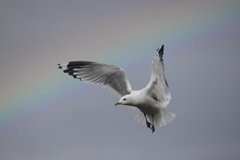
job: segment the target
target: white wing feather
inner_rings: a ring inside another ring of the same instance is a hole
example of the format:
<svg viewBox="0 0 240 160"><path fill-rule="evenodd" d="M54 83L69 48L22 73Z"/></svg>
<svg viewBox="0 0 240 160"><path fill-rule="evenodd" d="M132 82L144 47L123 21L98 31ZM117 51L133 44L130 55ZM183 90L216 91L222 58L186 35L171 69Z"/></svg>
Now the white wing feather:
<svg viewBox="0 0 240 160"><path fill-rule="evenodd" d="M59 64L59 68L64 70L62 71L66 73L67 73L75 78L80 79L80 80L95 83L102 84L110 87L113 89L122 96L130 93L132 89L129 81L123 69L113 65L102 64L94 62L84 61L74 61L63 65Z"/></svg>
<svg viewBox="0 0 240 160"><path fill-rule="evenodd" d="M164 108L169 104L171 97L169 90L168 84L164 74L164 65L163 58L162 58L164 50L164 46L163 45L159 51L158 49L158 52L154 58L152 62L152 65L151 78L147 86L148 94L153 98Z"/></svg>

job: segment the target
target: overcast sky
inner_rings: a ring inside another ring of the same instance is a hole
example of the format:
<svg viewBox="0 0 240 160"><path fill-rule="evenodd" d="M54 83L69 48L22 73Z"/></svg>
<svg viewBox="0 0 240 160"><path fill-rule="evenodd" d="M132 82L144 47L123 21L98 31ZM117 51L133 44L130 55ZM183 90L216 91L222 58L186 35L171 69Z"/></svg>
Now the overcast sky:
<svg viewBox="0 0 240 160"><path fill-rule="evenodd" d="M204 0L200 1L186 0L123 0L119 1L111 0L11 0L0 0L0 7L0 154L2 160L70 160L88 159L121 160L125 159L138 160L154 159L171 160L184 160L188 159L201 160L224 160L229 159L236 160L240 159L240 118L239 95L240 85L240 55L239 51L240 35L239 0ZM177 115L176 120L166 127L158 128L154 134L144 125L137 122L134 118L138 112L123 106L114 107L114 103L120 98L104 87L84 83L70 77L57 69L57 64L73 60L89 60L118 65L124 68L134 89L140 89L146 85L150 79L151 61L154 56L154 52L161 44L165 44L165 69L172 96L168 109Z"/></svg>

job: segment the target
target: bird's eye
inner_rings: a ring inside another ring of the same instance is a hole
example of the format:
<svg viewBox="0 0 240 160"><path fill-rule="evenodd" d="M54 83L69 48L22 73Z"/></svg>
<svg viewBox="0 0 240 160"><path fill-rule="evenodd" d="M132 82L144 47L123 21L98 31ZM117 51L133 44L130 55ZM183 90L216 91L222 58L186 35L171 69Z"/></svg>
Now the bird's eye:
<svg viewBox="0 0 240 160"><path fill-rule="evenodd" d="M125 101L127 99L125 98L122 100Z"/></svg>

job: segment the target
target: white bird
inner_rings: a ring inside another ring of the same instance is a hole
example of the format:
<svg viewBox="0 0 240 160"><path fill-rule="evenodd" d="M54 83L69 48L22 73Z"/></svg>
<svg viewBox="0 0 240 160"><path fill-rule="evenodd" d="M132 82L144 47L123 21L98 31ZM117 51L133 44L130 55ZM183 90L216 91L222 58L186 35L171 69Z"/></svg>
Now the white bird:
<svg viewBox="0 0 240 160"><path fill-rule="evenodd" d="M147 127L151 129L154 133L156 125L160 127L165 125L169 123L176 118L174 114L165 110L170 101L171 97L167 81L165 77L164 70L163 53L164 55L164 45L162 45L160 49L158 48L155 56L152 62L152 66L151 77L149 82L146 87L140 90L133 90L127 77L123 69L113 65L104 64L95 62L85 61L73 61L66 64L58 64L60 69L62 69L64 73L67 73L75 78L85 81L95 83L102 84L110 87L122 96L115 105L124 105L133 106L137 108L142 112L141 117L146 123Z"/></svg>

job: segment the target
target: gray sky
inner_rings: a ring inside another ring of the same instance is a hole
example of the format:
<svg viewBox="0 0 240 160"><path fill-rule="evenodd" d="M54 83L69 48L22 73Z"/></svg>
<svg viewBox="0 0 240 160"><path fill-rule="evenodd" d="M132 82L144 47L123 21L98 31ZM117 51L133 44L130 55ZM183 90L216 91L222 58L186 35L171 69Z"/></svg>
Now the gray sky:
<svg viewBox="0 0 240 160"><path fill-rule="evenodd" d="M65 1L49 0L51 1L3 0L0 4L0 71L0 138L0 154L2 160L39 160L91 159L120 160L124 159L141 160L149 159L182 160L190 159L199 160L220 160L231 159L238 160L240 156L239 96L240 82L239 70L240 64L239 44L240 40L239 2L233 0L225 1L221 0L195 1L186 0L180 1L151 0L147 1L111 1L103 0L77 1L71 0ZM66 62L70 60L89 60L118 65L125 69L133 88L139 89L145 86L150 78L150 64L156 50L161 44L165 44L165 61L166 75L170 86L172 97L168 110L177 114L176 120L166 127L158 128L154 134L144 125L140 124L133 117L139 112L122 106L116 108L113 104L119 99L107 89L99 86L82 83L62 73L57 67L57 63Z"/></svg>

